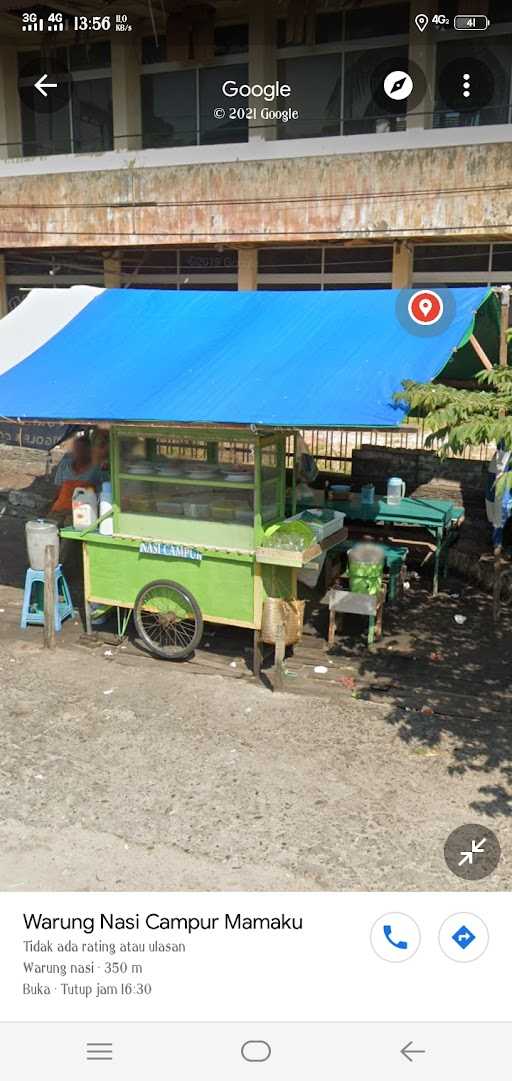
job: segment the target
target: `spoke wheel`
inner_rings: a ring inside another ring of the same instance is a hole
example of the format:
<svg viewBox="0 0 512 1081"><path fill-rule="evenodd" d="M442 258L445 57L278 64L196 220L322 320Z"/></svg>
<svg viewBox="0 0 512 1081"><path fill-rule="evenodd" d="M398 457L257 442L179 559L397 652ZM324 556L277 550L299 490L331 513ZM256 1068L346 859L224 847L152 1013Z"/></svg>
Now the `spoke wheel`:
<svg viewBox="0 0 512 1081"><path fill-rule="evenodd" d="M187 589L173 581L157 580L147 584L138 594L134 606L134 622L140 638L153 654L161 658L173 660L181 660L190 656L201 640L203 629L203 622L200 609L194 597Z"/></svg>

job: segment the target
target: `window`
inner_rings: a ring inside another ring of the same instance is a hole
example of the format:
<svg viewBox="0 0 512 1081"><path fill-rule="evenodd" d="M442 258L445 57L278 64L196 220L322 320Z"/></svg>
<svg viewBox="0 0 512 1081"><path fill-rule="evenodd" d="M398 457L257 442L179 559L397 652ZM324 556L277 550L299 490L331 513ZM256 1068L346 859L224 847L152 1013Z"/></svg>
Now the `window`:
<svg viewBox="0 0 512 1081"><path fill-rule="evenodd" d="M141 82L143 138L143 147L186 146L200 144L225 143L247 141L247 119L215 119L214 109L220 105L235 108L240 105L247 106L247 99L236 96L226 99L222 93L222 84L227 80L242 83L247 82L248 72L246 65L223 65L219 67L181 70L142 74Z"/></svg>
<svg viewBox="0 0 512 1081"><path fill-rule="evenodd" d="M237 272L237 252L232 250L218 251L212 248L201 249L194 248L190 249L181 249L180 254L180 269L182 274L206 275Z"/></svg>
<svg viewBox="0 0 512 1081"><path fill-rule="evenodd" d="M49 77L53 73L61 89L67 87L67 92L61 96L61 106L48 113L40 113L21 102L23 150L25 156L87 152L99 152L113 148L113 129L110 42L104 41L51 50L45 54L43 67L41 55L32 51L18 54L20 85L33 85L34 77L45 72Z"/></svg>
<svg viewBox="0 0 512 1081"><path fill-rule="evenodd" d="M492 26L498 23L512 23L512 8L509 0L489 0L489 8L488 15Z"/></svg>
<svg viewBox="0 0 512 1081"><path fill-rule="evenodd" d="M493 252L492 263L492 267L493 271L507 271L506 278L509 279L512 271L512 243L506 244L496 244L492 245Z"/></svg>
<svg viewBox="0 0 512 1081"><path fill-rule="evenodd" d="M341 12L322 13L312 17L305 17L304 14L292 18L293 12L292 5L290 5L292 15L287 19L278 19L277 24L277 44L278 48L338 42L342 40L343 25Z"/></svg>
<svg viewBox="0 0 512 1081"><path fill-rule="evenodd" d="M354 40L394 35L407 34L409 30L409 3L396 3L390 5L370 7L347 12L346 33L347 40Z"/></svg>
<svg viewBox="0 0 512 1081"><path fill-rule="evenodd" d="M309 247L272 247L259 249L258 258L258 288L264 290L301 290L387 287L391 286L392 266L392 245L367 244L358 247L335 245L325 247L315 243Z"/></svg>
<svg viewBox="0 0 512 1081"><path fill-rule="evenodd" d="M335 273L342 274L360 274L387 273L391 275L392 267L392 246L376 246L359 248L345 247L327 247L325 251L325 272L331 274Z"/></svg>
<svg viewBox="0 0 512 1081"><path fill-rule="evenodd" d="M478 272L487 273L489 266L489 244L475 245L433 245L417 245L414 250L414 272L423 274L448 272L460 274L467 272Z"/></svg>
<svg viewBox="0 0 512 1081"><path fill-rule="evenodd" d="M70 251L66 249L49 252L28 249L22 252L6 252L6 270L8 305L10 310L14 307L34 288L61 288L84 283L101 287L104 283L103 258L102 253L92 250Z"/></svg>
<svg viewBox="0 0 512 1081"><path fill-rule="evenodd" d="M245 110L247 106L247 98L242 98L238 95L228 98L222 94L222 84L228 80L240 85L248 82L248 65L231 65L213 68L203 68L199 70L200 134L200 144L228 143L248 141L248 123L246 118L238 119L231 119L227 116L223 119L215 119L215 108L221 106L227 110L239 107Z"/></svg>
<svg viewBox="0 0 512 1081"><path fill-rule="evenodd" d="M214 46L215 56L240 55L248 52L248 24L243 23L235 24L221 24L215 27L214 34ZM166 39L164 35L156 38L152 35L142 39L142 65L148 65L158 63L166 63L168 59Z"/></svg>
<svg viewBox="0 0 512 1081"><path fill-rule="evenodd" d="M69 47L69 66L71 71L82 71L110 67L111 61L111 57L110 44L108 40L100 41L91 41Z"/></svg>
<svg viewBox="0 0 512 1081"><path fill-rule="evenodd" d="M258 291L316 291L321 290L322 286L319 284L290 282L275 280L277 281L262 283L258 283Z"/></svg>
<svg viewBox="0 0 512 1081"><path fill-rule="evenodd" d="M28 107L27 109L22 101L21 112L23 147L23 155L27 157L56 154L66 154L71 152L70 124L69 107L65 106L48 114L38 114Z"/></svg>
<svg viewBox="0 0 512 1081"><path fill-rule="evenodd" d="M74 142L74 151L79 153L90 152L98 152L113 146L113 126L111 92L111 81L109 77L102 79L89 79L74 83L72 97L72 111Z"/></svg>
<svg viewBox="0 0 512 1081"><path fill-rule="evenodd" d="M391 288L391 280L388 282L354 282L347 282L340 280L340 283L326 283L324 286L324 291L343 290L370 290L387 288Z"/></svg>
<svg viewBox="0 0 512 1081"><path fill-rule="evenodd" d="M280 138L298 138L340 134L341 96L341 57L337 54L325 54L284 59L278 62L278 77L281 82L289 84L292 89L292 97L288 100L299 113L299 117L279 126L278 133Z"/></svg>
<svg viewBox="0 0 512 1081"><path fill-rule="evenodd" d="M215 27L214 35L215 43L215 55L220 56L246 53L248 50L248 24L237 24L233 25L220 25Z"/></svg>
<svg viewBox="0 0 512 1081"><path fill-rule="evenodd" d="M224 290L237 288L237 272L238 260L236 251L228 249L222 250L212 247L203 249L195 247L186 249L135 249L124 253L122 260L122 282L125 287L196 289L207 289Z"/></svg>
<svg viewBox="0 0 512 1081"><path fill-rule="evenodd" d="M396 59L397 67L408 58L407 46L385 49L347 53L345 58L344 103L344 113L343 134L371 133L402 130L405 126L406 101L394 103L393 112L385 113L381 105L375 100L372 82L377 65L387 60Z"/></svg>
<svg viewBox="0 0 512 1081"><path fill-rule="evenodd" d="M141 76L143 143L143 147L183 146L197 144L197 107L196 74L194 70L182 70Z"/></svg>
<svg viewBox="0 0 512 1081"><path fill-rule="evenodd" d="M165 63L167 59L166 46L166 40L164 36L160 36L156 38L153 36L142 38L141 60L143 65L159 63Z"/></svg>
<svg viewBox="0 0 512 1081"><path fill-rule="evenodd" d="M261 249L258 253L258 273L277 275L281 274L290 275L316 273L321 273L322 252L320 248L291 248Z"/></svg>

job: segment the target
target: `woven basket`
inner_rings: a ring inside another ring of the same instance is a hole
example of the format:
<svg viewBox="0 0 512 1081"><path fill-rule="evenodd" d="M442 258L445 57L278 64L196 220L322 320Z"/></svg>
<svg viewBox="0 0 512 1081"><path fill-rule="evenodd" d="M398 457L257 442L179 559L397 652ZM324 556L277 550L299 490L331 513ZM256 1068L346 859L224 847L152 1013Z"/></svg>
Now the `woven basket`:
<svg viewBox="0 0 512 1081"><path fill-rule="evenodd" d="M263 606L261 633L262 642L275 645L277 628L280 623L284 623L285 645L292 645L298 642L302 635L304 616L305 600L286 600L278 598L267 598Z"/></svg>

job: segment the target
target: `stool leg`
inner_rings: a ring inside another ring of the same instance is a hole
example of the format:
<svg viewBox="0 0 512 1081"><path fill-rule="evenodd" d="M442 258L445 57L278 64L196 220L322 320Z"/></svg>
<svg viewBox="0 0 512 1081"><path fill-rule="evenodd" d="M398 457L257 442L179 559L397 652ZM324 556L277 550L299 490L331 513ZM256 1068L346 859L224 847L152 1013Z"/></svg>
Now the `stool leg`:
<svg viewBox="0 0 512 1081"><path fill-rule="evenodd" d="M55 630L58 634L61 630L62 623L59 600L59 582L62 577L62 572L59 565L55 570L55 603L54 618Z"/></svg>
<svg viewBox="0 0 512 1081"><path fill-rule="evenodd" d="M404 595L404 586L406 571L405 565L402 565L399 576L398 581L398 596L401 601Z"/></svg>
<svg viewBox="0 0 512 1081"><path fill-rule="evenodd" d="M368 635L367 642L368 646L373 645L375 640L375 622L376 624L375 615L369 615L369 620Z"/></svg>
<svg viewBox="0 0 512 1081"><path fill-rule="evenodd" d="M256 678L260 680L262 659L262 649L261 632L258 628L254 630L253 645L253 672Z"/></svg>
<svg viewBox="0 0 512 1081"><path fill-rule="evenodd" d="M32 588L32 582L30 572L27 571L25 579L24 595L23 600L20 624L21 629L26 629L27 627L28 618Z"/></svg>
<svg viewBox="0 0 512 1081"><path fill-rule="evenodd" d="M376 635L377 639L381 639L382 635L382 627L384 606L384 602L382 601L379 606L377 610L376 617Z"/></svg>
<svg viewBox="0 0 512 1081"><path fill-rule="evenodd" d="M334 608L329 610L329 621L328 632L327 647L328 649L335 644L336 626L336 612Z"/></svg>
<svg viewBox="0 0 512 1081"><path fill-rule="evenodd" d="M72 601L67 581L64 575L61 575L60 583L61 585L61 590L64 601L66 605L72 608Z"/></svg>

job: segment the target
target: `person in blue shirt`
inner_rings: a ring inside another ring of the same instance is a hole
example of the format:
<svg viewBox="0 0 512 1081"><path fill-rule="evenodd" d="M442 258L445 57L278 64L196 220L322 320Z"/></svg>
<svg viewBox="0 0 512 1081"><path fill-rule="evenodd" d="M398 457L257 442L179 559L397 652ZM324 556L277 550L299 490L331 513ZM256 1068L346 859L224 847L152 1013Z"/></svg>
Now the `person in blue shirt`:
<svg viewBox="0 0 512 1081"><path fill-rule="evenodd" d="M73 441L71 451L64 455L56 470L54 481L55 485L58 489L57 497L51 507L49 517L57 521L62 525L69 519L72 513L72 500L73 492L76 487L84 487L98 491L101 480L101 469L92 461L91 444L87 435L79 435Z"/></svg>

